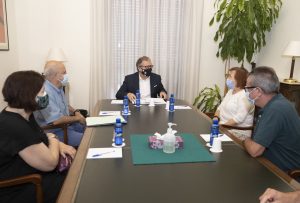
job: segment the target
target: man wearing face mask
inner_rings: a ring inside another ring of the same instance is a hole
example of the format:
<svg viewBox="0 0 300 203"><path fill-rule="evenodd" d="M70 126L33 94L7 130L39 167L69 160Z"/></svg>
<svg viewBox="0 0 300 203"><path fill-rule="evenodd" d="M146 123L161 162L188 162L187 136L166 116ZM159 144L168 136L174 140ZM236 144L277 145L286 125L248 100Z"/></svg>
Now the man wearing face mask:
<svg viewBox="0 0 300 203"><path fill-rule="evenodd" d="M45 64L44 75L46 80L45 83L45 91L49 96L49 105L44 109L39 110L34 112L35 117L40 126L45 126L51 124L57 125L58 124L70 124L68 127L68 144L72 146L79 146L85 127L85 118L77 111L67 103L63 89L64 86L68 84L68 78L66 72L65 66L62 62L54 61L50 61ZM59 129L48 130L57 135L62 142L63 140L63 130L58 128Z"/></svg>
<svg viewBox="0 0 300 203"><path fill-rule="evenodd" d="M144 56L138 59L136 63L137 72L133 74L125 76L125 79L122 85L118 91L116 95L117 100L118 99L122 99L127 95L129 100L133 103L134 103L136 98L135 94L137 90L140 90L141 97L142 99L147 98L157 98L158 96L166 100L167 98L167 92L164 88L162 83L161 82L161 76L151 72L153 67L150 57Z"/></svg>
<svg viewBox="0 0 300 203"><path fill-rule="evenodd" d="M279 93L279 86L280 84L277 76L274 70L268 67L257 67L249 74L245 88L249 99L252 102L257 106L261 108L259 112L253 136L252 138L247 138L244 142L245 148L252 157L264 156L264 157L272 162L284 171L300 168L300 120L297 112L295 108L283 95Z"/></svg>
<svg viewBox="0 0 300 203"><path fill-rule="evenodd" d="M245 93L244 89L243 89L246 84L247 74L248 76L248 71L243 68L234 67L229 70L228 76L226 80L226 84L229 90L219 106L218 107L215 113L215 117L219 118L219 123L231 126L235 126L244 127L252 126L253 124L254 105L249 102ZM238 138L243 140L247 137L251 137L251 131L239 130L229 130Z"/></svg>

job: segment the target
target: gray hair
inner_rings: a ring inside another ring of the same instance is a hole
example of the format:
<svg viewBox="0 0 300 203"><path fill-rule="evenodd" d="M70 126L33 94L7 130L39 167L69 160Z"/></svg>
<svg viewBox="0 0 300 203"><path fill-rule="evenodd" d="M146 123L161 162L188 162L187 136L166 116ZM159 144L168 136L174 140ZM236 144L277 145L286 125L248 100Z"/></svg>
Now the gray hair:
<svg viewBox="0 0 300 203"><path fill-rule="evenodd" d="M58 71L57 72L57 67L59 63L60 62L54 61L48 61L45 65L44 69L44 73L43 73L46 79L48 80L56 76Z"/></svg>
<svg viewBox="0 0 300 203"><path fill-rule="evenodd" d="M259 87L262 89L264 93L269 94L274 93L278 93L280 84L279 80L274 69L269 67L263 66L262 66L254 69L249 75L249 77L251 81L253 87Z"/></svg>

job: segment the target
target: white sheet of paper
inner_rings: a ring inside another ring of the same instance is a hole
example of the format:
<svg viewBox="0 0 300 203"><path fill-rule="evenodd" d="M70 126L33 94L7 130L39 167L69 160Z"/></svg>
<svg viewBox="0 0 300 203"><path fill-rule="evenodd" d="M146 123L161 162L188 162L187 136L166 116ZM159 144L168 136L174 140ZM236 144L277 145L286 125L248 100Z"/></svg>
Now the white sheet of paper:
<svg viewBox="0 0 300 203"><path fill-rule="evenodd" d="M233 140L225 134L218 134L223 136L220 136L222 142L226 142L231 141ZM210 140L210 134L200 134L201 137L207 142L211 141Z"/></svg>
<svg viewBox="0 0 300 203"><path fill-rule="evenodd" d="M113 100L112 99L111 104L123 104L123 100Z"/></svg>
<svg viewBox="0 0 300 203"><path fill-rule="evenodd" d="M111 158L122 158L122 148L89 148L86 159L94 159Z"/></svg>
<svg viewBox="0 0 300 203"><path fill-rule="evenodd" d="M149 104L151 99L153 99L154 103L154 104L158 105L156 104L166 104L166 102L161 98L147 98L145 99L141 99L141 104Z"/></svg>
<svg viewBox="0 0 300 203"><path fill-rule="evenodd" d="M108 125L115 124L117 118L120 118L122 123L127 123L127 122L123 117L119 115L120 116L108 116L92 117L87 117L86 120L87 126L91 126Z"/></svg>
<svg viewBox="0 0 300 203"><path fill-rule="evenodd" d="M99 114L101 116L117 116L121 115L120 112L121 111L100 111Z"/></svg>
<svg viewBox="0 0 300 203"><path fill-rule="evenodd" d="M190 106L186 105L176 105L175 104L174 109L192 109Z"/></svg>

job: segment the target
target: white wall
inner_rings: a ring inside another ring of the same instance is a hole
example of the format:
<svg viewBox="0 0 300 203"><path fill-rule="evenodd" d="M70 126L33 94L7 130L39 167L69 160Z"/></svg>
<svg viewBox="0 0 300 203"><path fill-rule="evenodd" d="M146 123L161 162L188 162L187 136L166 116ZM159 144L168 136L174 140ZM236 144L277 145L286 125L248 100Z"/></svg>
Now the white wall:
<svg viewBox="0 0 300 203"><path fill-rule="evenodd" d="M18 69L17 44L15 40L12 40L16 38L16 28L14 6L14 1L6 1L7 14L8 24L9 47L9 51L0 51L0 93L0 112L6 105L7 104L3 101L2 90L3 84L7 76Z"/></svg>
<svg viewBox="0 0 300 203"><path fill-rule="evenodd" d="M70 80L70 103L75 107L88 108L90 63L90 14L90 10L91 0L13 0L7 0L7 6L10 46L10 52L0 51L0 88L8 74L18 69L33 69L42 72L44 64L49 48L54 47L62 47L68 59L66 65ZM283 1L283 6L279 17L270 34L267 34L267 46L261 50L257 59L257 65L264 65L271 66L275 68L280 78L284 78L289 76L290 64L291 60L281 56L282 52L286 45L290 40L300 40L299 12L300 4L300 0ZM213 40L216 28L216 26L210 28L208 24L215 11L213 6L214 1L204 1L202 45L201 61L200 80L197 85L201 88L218 84L223 90L224 84L224 63L218 58L216 58L217 44ZM296 63L294 76L300 80L300 59L296 59ZM4 106L1 95L0 107ZM233 61L230 66L237 65Z"/></svg>
<svg viewBox="0 0 300 203"><path fill-rule="evenodd" d="M49 48L54 47L59 47L63 49L68 60L65 64L69 75L70 85L70 103L76 108L88 108L89 88L90 54L90 1L86 0L35 0L25 0L21 1L15 0L16 25L17 33L17 37L10 40L16 40L18 45L19 69L32 69L42 73Z"/></svg>
<svg viewBox="0 0 300 203"><path fill-rule="evenodd" d="M267 46L262 49L258 58L257 65L264 65L272 67L275 69L280 79L289 78L290 69L291 65L291 58L283 57L282 54L289 41L295 40L300 42L300 14L299 10L300 6L300 0L287 0L283 1L283 5L277 22L273 27L271 32L268 36L267 41ZM294 77L300 81L300 59L298 58L295 63Z"/></svg>

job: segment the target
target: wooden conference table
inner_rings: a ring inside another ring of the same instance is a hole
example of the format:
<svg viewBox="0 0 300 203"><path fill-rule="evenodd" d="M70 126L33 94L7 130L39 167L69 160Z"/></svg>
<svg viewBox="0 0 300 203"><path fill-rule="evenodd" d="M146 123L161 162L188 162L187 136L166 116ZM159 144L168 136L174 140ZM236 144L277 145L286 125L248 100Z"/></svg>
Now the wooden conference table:
<svg viewBox="0 0 300 203"><path fill-rule="evenodd" d="M132 160L129 134L150 134L156 132L165 133L168 121L178 124L174 128L180 133L193 133L201 143L206 144L199 134L209 133L211 124L207 117L194 109L188 110L176 110L172 113L165 110L165 105L158 105L151 107L146 105L138 109L130 105L131 114L128 118L128 123L123 128L126 145L123 149L123 159L85 159L88 148L93 147L111 147L112 141L113 126L89 127L86 131L74 161L61 191L58 202L97 203L101 202L110 203L145 203L162 202L166 203L183 202L189 203L198 202L217 203L221 202L240 203L248 203L258 202L258 198L268 186L283 191L293 191L293 184L286 183L292 181L273 165L267 162L269 169L262 164L265 160L252 158L235 142L222 142L223 153L213 154L217 162L140 165L133 165ZM121 105L110 105L111 100L102 100L96 105L94 115L98 115L99 110L122 110ZM187 103L178 100L175 105ZM275 171L276 175L270 169Z"/></svg>

